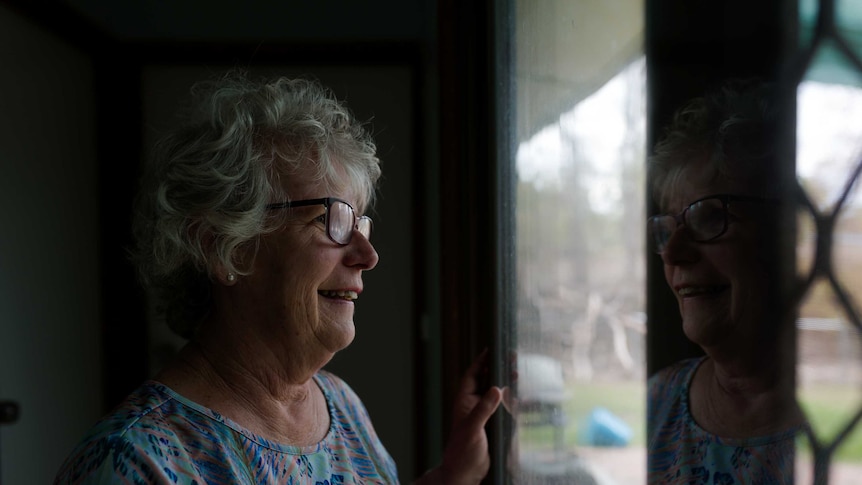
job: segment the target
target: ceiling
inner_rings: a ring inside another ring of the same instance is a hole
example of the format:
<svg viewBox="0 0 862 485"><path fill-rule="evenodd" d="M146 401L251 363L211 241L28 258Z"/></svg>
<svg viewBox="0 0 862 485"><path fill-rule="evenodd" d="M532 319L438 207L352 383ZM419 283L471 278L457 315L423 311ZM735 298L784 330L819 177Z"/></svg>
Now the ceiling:
<svg viewBox="0 0 862 485"><path fill-rule="evenodd" d="M254 41L267 40L318 40L323 41L354 40L414 40L422 38L432 31L435 4L434 0L380 0L368 1L334 0L294 1L248 0L241 2L222 0L122 0L61 0L113 37L124 40Z"/></svg>
<svg viewBox="0 0 862 485"><path fill-rule="evenodd" d="M432 45L436 35L436 0L376 0L372 1L334 0L297 1L245 0L241 6L226 0L174 0L169 2L154 0L61 0L109 35L122 40L245 42L274 41L315 41L319 42L360 41L418 41ZM597 89L643 52L643 0L515 0L514 20L518 125L518 139L523 140L542 127L556 120L562 107L571 107ZM862 86L862 77L847 58L828 42L818 51L807 78ZM840 32L853 45L862 46L862 0L837 2ZM814 30L818 0L800 0L801 36L804 42Z"/></svg>

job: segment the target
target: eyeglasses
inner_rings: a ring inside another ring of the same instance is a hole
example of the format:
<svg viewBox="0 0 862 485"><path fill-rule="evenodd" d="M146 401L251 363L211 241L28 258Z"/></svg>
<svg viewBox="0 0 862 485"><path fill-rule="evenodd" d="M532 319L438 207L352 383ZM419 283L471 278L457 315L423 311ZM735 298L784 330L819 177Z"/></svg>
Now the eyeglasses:
<svg viewBox="0 0 862 485"><path fill-rule="evenodd" d="M690 239L695 242L706 242L716 239L726 232L728 225L728 207L730 202L735 201L764 202L774 202L776 200L753 196L741 196L726 194L718 194L702 198L693 202L677 215L667 214L651 216L648 220L648 231L653 250L657 253L662 253L665 249L670 238L679 225L683 225L687 228Z"/></svg>
<svg viewBox="0 0 862 485"><path fill-rule="evenodd" d="M350 243L354 231L357 231L369 240L372 228L372 219L367 216L356 217L353 207L345 201L332 197L311 199L270 204L265 209L278 209L317 205L324 205L326 209L324 220L327 235L331 240L340 245L346 245Z"/></svg>

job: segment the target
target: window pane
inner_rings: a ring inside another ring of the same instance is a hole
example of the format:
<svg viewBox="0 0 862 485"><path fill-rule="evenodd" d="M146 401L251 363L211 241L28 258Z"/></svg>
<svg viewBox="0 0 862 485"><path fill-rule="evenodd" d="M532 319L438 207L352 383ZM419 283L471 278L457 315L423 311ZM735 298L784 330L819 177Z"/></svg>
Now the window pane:
<svg viewBox="0 0 862 485"><path fill-rule="evenodd" d="M808 419L813 432L823 447L832 443L862 407L862 331L853 324L852 315L841 304L835 289L825 276L813 281L801 302L797 327L797 398ZM843 83L806 79L797 90L797 173L801 186L822 218L834 212L854 171L860 163L862 144L859 125L854 121L862 118L862 76L845 70L845 75L830 77ZM857 306L862 296L862 256L859 251L862 232L862 200L857 181L847 194L832 228L830 272L843 291ZM857 424L831 455L829 483L839 485L857 483L862 475L862 428ZM813 215L808 211L801 211L798 228L797 267L802 279L815 272L816 245L819 237ZM798 448L797 483L811 483L813 475L813 456L810 443L803 439ZM817 56L811 73L819 73L819 79L827 79L822 74L838 71L841 67L830 59ZM846 83L855 78L855 85Z"/></svg>
<svg viewBox="0 0 862 485"><path fill-rule="evenodd" d="M517 483L589 483L585 477L608 478L620 484L645 482L645 282L645 150L645 71L642 50L642 6L640 2L560 1L518 2L516 15L517 131L517 302L518 400L515 445L509 461Z"/></svg>

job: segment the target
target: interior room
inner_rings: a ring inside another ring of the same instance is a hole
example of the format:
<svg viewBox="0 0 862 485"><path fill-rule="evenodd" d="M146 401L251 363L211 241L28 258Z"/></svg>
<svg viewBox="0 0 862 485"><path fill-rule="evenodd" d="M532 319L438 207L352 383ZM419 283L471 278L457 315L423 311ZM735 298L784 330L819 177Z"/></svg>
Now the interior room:
<svg viewBox="0 0 862 485"><path fill-rule="evenodd" d="M0 484L51 483L60 464L89 427L174 356L185 342L170 332L139 285L129 257L132 210L140 173L155 140L171 128L192 84L234 69L260 76L309 77L331 88L373 135L383 172L372 215L379 265L365 276L365 291L356 307L356 339L326 366L358 392L405 484L437 464L450 434L451 408L463 371L486 348L491 356L487 384L521 390L522 412L500 409L487 426L491 467L485 483L630 483L646 476L646 381L657 371L678 360L703 354L682 332L676 299L665 283L661 260L646 248L646 217L657 212L644 168L649 151L680 104L726 78L757 76L787 84L787 99L796 99L797 85L806 81L860 88L862 67L841 57L840 45L820 57L817 2L690 2L683 0L521 0L224 1L2 0L0 4L0 192L3 210L0 250ZM796 373L815 386L826 381L845 404L836 430L856 419L862 378L858 322L849 303L819 306L794 300L802 357ZM785 244L777 249L789 269L812 264L816 234L797 242L794 223L786 225ZM847 428L848 444L833 479L862 467L862 435ZM840 9L841 32L859 57L861 8ZM600 443L584 436L600 416L609 416L620 442ZM813 291L825 302L836 291L823 272L811 270ZM803 463L822 474L829 470L830 450ZM788 164L780 175L794 181L798 167ZM822 192L837 191L845 185L822 182ZM856 161L838 165L850 174ZM839 433L824 436L822 450ZM797 146L791 133L784 146Z"/></svg>

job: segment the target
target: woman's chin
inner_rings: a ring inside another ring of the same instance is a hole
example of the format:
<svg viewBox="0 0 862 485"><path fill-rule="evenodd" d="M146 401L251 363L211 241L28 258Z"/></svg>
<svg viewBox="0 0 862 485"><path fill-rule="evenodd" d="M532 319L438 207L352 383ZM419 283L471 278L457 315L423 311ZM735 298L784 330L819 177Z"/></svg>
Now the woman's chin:
<svg viewBox="0 0 862 485"><path fill-rule="evenodd" d="M341 342L338 350L342 350L348 347L353 341L355 337L355 330L352 320L349 325L349 331L345 331Z"/></svg>
<svg viewBox="0 0 862 485"><path fill-rule="evenodd" d="M726 335L729 331L728 327L719 322L702 319L686 318L683 321L683 331L686 337L692 342L703 348L714 346L720 342Z"/></svg>
<svg viewBox="0 0 862 485"><path fill-rule="evenodd" d="M334 353L344 349L352 343L355 337L355 328L353 319L329 323L318 336L328 350Z"/></svg>

